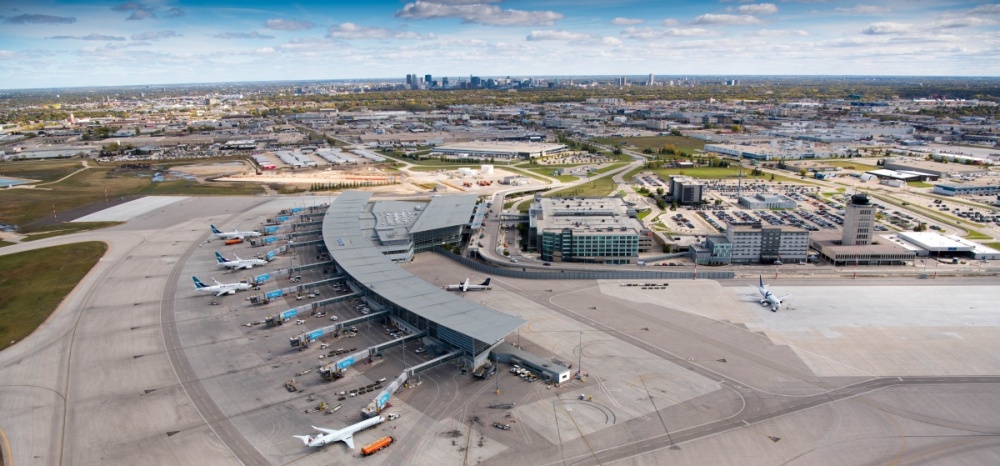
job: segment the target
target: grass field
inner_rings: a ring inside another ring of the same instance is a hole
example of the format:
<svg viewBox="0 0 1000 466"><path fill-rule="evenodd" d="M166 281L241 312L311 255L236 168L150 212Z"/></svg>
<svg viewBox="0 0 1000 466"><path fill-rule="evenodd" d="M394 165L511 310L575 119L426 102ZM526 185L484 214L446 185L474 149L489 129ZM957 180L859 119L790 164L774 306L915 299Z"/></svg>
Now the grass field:
<svg viewBox="0 0 1000 466"><path fill-rule="evenodd" d="M931 183L924 182L920 181L911 181L907 182L907 186L918 188L932 188L934 185Z"/></svg>
<svg viewBox="0 0 1000 466"><path fill-rule="evenodd" d="M620 143L625 142L626 149L633 145L637 150L650 149L656 151L668 144L672 144L677 150L693 154L704 149L705 142L700 140L681 136L674 136L669 136L629 137L594 138L592 142L618 147L622 147Z"/></svg>
<svg viewBox="0 0 1000 466"><path fill-rule="evenodd" d="M69 222L38 228L26 236L20 241L31 241L85 231L98 229L121 224L123 222L110 222Z"/></svg>
<svg viewBox="0 0 1000 466"><path fill-rule="evenodd" d="M984 243L985 245L986 246L996 250L1000 250L1000 242L991 242L989 243Z"/></svg>
<svg viewBox="0 0 1000 466"><path fill-rule="evenodd" d="M553 191L543 195L546 197L565 197L572 196L595 197L601 197L610 195L619 186L613 180L613 176L608 175L601 178L597 178L573 187Z"/></svg>
<svg viewBox="0 0 1000 466"><path fill-rule="evenodd" d="M122 196L179 194L190 195L252 195L262 193L259 185L240 183L199 183L195 181L179 180L153 183L148 173L136 172L118 173L114 171L118 164L97 164L90 162L91 167L57 183L50 183L83 167L79 161L55 160L50 161L0 162L0 176L4 175L48 180L50 184L31 189L10 189L0 190L0 222L21 226L23 234L39 230L29 224L46 216L57 218L60 213L105 200ZM190 164L189 159L162 165L175 165ZM58 218L59 222L73 220Z"/></svg>
<svg viewBox="0 0 1000 466"><path fill-rule="evenodd" d="M101 242L86 242L0 256L0 350L28 336L54 311L59 304L105 253L107 245Z"/></svg>
<svg viewBox="0 0 1000 466"><path fill-rule="evenodd" d="M740 176L738 167L695 167L693 168L662 168L651 170L666 180L670 175L684 175L700 179L710 179L733 178ZM755 179L755 178L749 176L745 170L744 175L744 179ZM770 177L766 174L756 178L757 179L767 179Z"/></svg>
<svg viewBox="0 0 1000 466"><path fill-rule="evenodd" d="M842 168L849 169L849 167L853 167L857 170L873 170L881 168L875 165L860 162L852 160L820 160L820 162L824 164Z"/></svg>

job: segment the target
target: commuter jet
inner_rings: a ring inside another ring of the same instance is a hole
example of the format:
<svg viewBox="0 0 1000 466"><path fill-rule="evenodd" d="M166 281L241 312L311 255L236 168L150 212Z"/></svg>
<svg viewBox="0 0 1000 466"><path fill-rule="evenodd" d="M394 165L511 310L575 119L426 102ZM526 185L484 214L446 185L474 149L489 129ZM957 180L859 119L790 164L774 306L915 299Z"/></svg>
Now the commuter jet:
<svg viewBox="0 0 1000 466"><path fill-rule="evenodd" d="M326 445L340 441L344 441L350 449L354 450L353 434L379 424L385 420L382 416L377 416L339 430L326 429L312 426L315 430L323 433L322 435L312 436L308 435L302 436L292 436L302 440L307 447L322 447Z"/></svg>
<svg viewBox="0 0 1000 466"><path fill-rule="evenodd" d="M444 288L449 291L472 291L491 290L490 283L490 278L487 278L483 283L479 284L470 284L470 279L466 278L464 282L454 285L448 285Z"/></svg>
<svg viewBox="0 0 1000 466"><path fill-rule="evenodd" d="M223 284L214 279L215 285L211 286L207 286L196 277L192 277L193 279L196 291L214 293L216 297L224 295L235 294L236 291L243 291L251 289L251 284L246 281L241 281L237 283Z"/></svg>
<svg viewBox="0 0 1000 466"><path fill-rule="evenodd" d="M777 297L767 289L767 285L764 285L761 274L758 289L762 297L759 302L763 306L770 306L773 313L780 309L784 299L791 295L786 295L782 297Z"/></svg>
<svg viewBox="0 0 1000 466"><path fill-rule="evenodd" d="M268 261L261 259L242 259L234 254L235 260L228 260L218 252L215 253L218 264L228 269L240 270L241 269L248 269L258 265L266 265Z"/></svg>
<svg viewBox="0 0 1000 466"><path fill-rule="evenodd" d="M218 229L214 224L210 225L212 233L217 237L224 240L231 239L243 239L249 237L257 237L261 236L261 233L257 231L239 231L235 229L231 232L223 232Z"/></svg>

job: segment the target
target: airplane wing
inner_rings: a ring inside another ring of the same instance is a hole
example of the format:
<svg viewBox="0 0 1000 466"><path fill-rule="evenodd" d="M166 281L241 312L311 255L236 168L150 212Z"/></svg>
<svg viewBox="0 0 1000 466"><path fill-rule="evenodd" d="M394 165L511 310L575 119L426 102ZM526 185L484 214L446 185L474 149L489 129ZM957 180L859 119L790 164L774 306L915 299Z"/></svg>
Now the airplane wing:
<svg viewBox="0 0 1000 466"><path fill-rule="evenodd" d="M782 296L778 298L778 299L782 301L786 298L790 296L792 296L792 294L787 294L789 295Z"/></svg>
<svg viewBox="0 0 1000 466"><path fill-rule="evenodd" d="M227 291L223 290L224 291L220 291L215 294L216 297L221 297L223 295L227 293Z"/></svg>
<svg viewBox="0 0 1000 466"><path fill-rule="evenodd" d="M353 436L349 436L341 440L348 446L348 448L353 450L354 448Z"/></svg>
<svg viewBox="0 0 1000 466"><path fill-rule="evenodd" d="M326 434L335 434L339 432L338 430L328 429L312 426L312 428L320 432L322 432Z"/></svg>

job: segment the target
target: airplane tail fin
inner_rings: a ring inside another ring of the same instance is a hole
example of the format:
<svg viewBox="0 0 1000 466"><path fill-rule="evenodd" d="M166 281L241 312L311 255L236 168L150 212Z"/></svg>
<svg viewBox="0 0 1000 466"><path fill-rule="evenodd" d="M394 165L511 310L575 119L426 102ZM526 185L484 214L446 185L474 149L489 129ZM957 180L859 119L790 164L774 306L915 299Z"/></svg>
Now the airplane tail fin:
<svg viewBox="0 0 1000 466"><path fill-rule="evenodd" d="M216 234L220 234L222 232L213 224L211 224L210 227L212 232Z"/></svg>
<svg viewBox="0 0 1000 466"><path fill-rule="evenodd" d="M309 445L312 439L311 436L305 435L306 436L293 435L294 438L297 438L302 440L306 446L310 446Z"/></svg>
<svg viewBox="0 0 1000 466"><path fill-rule="evenodd" d="M223 264L223 263L227 262L223 256L219 252L215 252L216 257L219 264Z"/></svg>
<svg viewBox="0 0 1000 466"><path fill-rule="evenodd" d="M762 275L760 275L760 278L759 285L761 288L765 288L765 286L763 282Z"/></svg>
<svg viewBox="0 0 1000 466"><path fill-rule="evenodd" d="M491 278L489 276L482 284L481 282L481 286L488 286L490 283Z"/></svg>
<svg viewBox="0 0 1000 466"><path fill-rule="evenodd" d="M207 286L196 277L192 276L194 283L196 289L200 289L205 287Z"/></svg>

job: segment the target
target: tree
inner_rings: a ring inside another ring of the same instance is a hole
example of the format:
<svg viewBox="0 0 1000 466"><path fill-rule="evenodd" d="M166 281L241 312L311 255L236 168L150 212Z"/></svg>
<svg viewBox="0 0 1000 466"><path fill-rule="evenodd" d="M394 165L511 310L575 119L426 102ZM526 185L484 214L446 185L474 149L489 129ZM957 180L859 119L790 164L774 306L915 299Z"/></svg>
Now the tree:
<svg viewBox="0 0 1000 466"><path fill-rule="evenodd" d="M656 192L658 193L656 194L661 196L664 195L664 191L663 187L658 187Z"/></svg>

